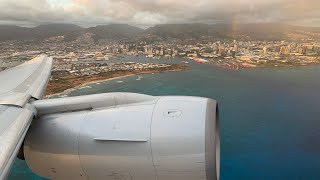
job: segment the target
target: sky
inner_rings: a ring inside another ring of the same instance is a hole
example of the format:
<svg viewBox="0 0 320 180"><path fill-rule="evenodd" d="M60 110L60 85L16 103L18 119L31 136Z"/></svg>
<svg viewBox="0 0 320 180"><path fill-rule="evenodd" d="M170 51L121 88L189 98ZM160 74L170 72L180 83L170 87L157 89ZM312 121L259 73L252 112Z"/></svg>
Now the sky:
<svg viewBox="0 0 320 180"><path fill-rule="evenodd" d="M86 27L104 24L117 23L124 23L144 27L152 26L157 24L178 23L206 23L210 24L219 23L265 23L274 22L308 26L320 26L320 0L0 0L0 24L8 24L24 26L35 26L40 24L59 23L71 23Z"/></svg>

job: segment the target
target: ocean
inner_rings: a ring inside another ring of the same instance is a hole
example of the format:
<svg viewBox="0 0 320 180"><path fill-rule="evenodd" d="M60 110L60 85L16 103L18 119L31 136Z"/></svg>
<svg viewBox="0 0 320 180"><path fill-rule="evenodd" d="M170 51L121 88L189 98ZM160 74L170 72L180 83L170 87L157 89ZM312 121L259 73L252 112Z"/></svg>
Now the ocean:
<svg viewBox="0 0 320 180"><path fill-rule="evenodd" d="M221 180L287 180L320 180L320 66L312 66L284 68L264 68L232 70L211 65L199 64L190 61L191 70L176 72L169 72L157 74L148 74L117 79L100 83L91 84L87 87L73 91L67 96L114 92L133 92L158 96L171 95L201 96L215 99L219 102L220 112L221 152ZM42 179L31 172L23 161L17 159L9 176L9 180L23 179L30 180ZM157 60L140 57L125 57L121 60L113 60L113 62L122 61L132 61L156 63L161 62L180 63L183 59L163 59Z"/></svg>

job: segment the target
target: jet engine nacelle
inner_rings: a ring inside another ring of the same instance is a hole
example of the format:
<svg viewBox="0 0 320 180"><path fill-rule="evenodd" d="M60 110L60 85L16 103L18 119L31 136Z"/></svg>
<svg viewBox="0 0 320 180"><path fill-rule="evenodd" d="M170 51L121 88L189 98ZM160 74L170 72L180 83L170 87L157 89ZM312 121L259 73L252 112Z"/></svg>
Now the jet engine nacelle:
<svg viewBox="0 0 320 180"><path fill-rule="evenodd" d="M125 180L214 180L219 179L220 143L216 101L207 98L189 97L157 97L127 93L111 93L105 94L37 101L33 103L40 115L33 123L29 130L24 143L24 153L27 164L38 175L51 179L93 179L112 180L116 179Z"/></svg>

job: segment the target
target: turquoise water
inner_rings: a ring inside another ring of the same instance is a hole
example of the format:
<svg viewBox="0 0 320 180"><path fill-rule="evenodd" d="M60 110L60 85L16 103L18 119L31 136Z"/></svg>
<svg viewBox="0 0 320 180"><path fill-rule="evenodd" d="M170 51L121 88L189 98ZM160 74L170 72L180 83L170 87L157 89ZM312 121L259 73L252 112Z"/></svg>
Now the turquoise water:
<svg viewBox="0 0 320 180"><path fill-rule="evenodd" d="M140 81L136 80L139 76L135 76L89 85L93 88L85 88L72 92L70 96L99 93L114 92L133 92L154 95L184 95L210 97L218 100L220 108L221 144L221 180L228 180L242 179L251 180L282 180L286 179L293 180L305 179L316 180L320 178L320 72L320 66L315 66L288 68L277 68L243 69L239 71L224 69L214 66L191 63L192 70L185 71L143 75ZM16 161L8 180L23 179L41 179L32 174L23 161ZM144 61L159 62L156 60L147 60L141 57L127 57L127 61ZM162 60L165 61L180 62L181 58L174 60Z"/></svg>

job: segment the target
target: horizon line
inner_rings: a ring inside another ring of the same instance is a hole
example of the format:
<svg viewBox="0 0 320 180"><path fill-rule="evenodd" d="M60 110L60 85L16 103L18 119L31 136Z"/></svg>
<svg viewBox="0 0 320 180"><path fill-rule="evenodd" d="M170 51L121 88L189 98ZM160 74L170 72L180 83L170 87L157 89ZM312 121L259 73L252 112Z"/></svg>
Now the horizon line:
<svg viewBox="0 0 320 180"><path fill-rule="evenodd" d="M83 26L75 23L71 23L57 22L58 23L52 22L54 23L41 23L37 25L31 26L27 26L16 24L0 24L0 26L13 26L25 28L33 28L41 26L52 25L71 25L78 26L85 29L88 28L96 27L100 26L117 25L127 25L143 29L147 29L151 27L155 27L161 25L185 25L192 24L213 25L247 25L272 24L277 25L275 24L292 26L301 27L320 28L320 26L308 26L292 24L287 23L275 22L270 22L242 23L232 23L224 22L226 23L221 22L217 23L204 23L198 22L200 23L195 22L185 23L171 23L151 24L140 24L120 23L112 23L100 24L89 26Z"/></svg>

